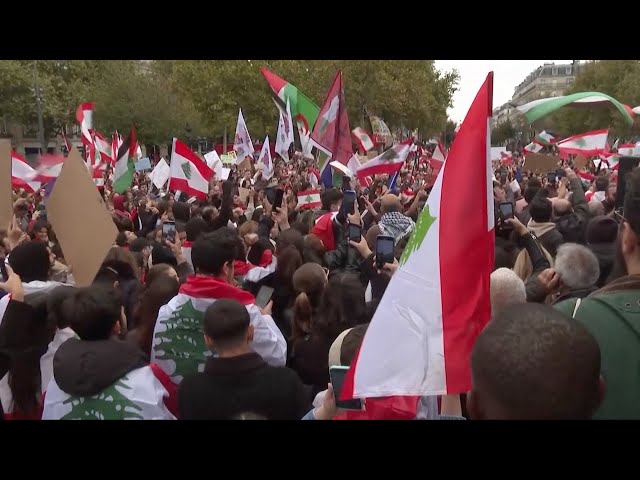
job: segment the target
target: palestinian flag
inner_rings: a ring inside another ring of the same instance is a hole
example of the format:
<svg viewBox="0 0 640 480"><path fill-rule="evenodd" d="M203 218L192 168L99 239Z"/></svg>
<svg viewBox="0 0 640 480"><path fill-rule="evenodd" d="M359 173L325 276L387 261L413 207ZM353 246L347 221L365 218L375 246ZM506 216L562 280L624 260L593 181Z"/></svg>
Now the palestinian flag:
<svg viewBox="0 0 640 480"><path fill-rule="evenodd" d="M133 181L133 177L135 170L134 164L136 160L136 148L137 144L135 136L135 131L133 127L130 133L126 140L120 146L117 154L113 174L113 190L119 194L123 194L131 185Z"/></svg>
<svg viewBox="0 0 640 480"><path fill-rule="evenodd" d="M319 107L305 95L294 86L264 67L261 67L261 72L272 91L274 101L283 115L287 115L286 105L288 100L290 107L290 113L293 121L298 128L303 149L307 145L311 131L315 124L320 111Z"/></svg>
<svg viewBox="0 0 640 480"><path fill-rule="evenodd" d="M515 107L524 114L528 123L531 124L544 117L565 106L595 108L600 107L615 107L622 115L629 126L632 126L634 121L634 113L630 108L608 95L598 92L580 92L571 95L547 98L532 101L524 105Z"/></svg>
<svg viewBox="0 0 640 480"><path fill-rule="evenodd" d="M587 156L592 156L597 155L602 152L606 151L607 144L608 130L598 130L573 136L563 140L559 141L556 145L560 152L564 154L579 154Z"/></svg>
<svg viewBox="0 0 640 480"><path fill-rule="evenodd" d="M174 137L170 167L169 189L186 193L187 195L202 199L206 198L209 186L209 180L213 177L214 173L212 169L207 166L206 162L193 153L187 145L175 138Z"/></svg>
<svg viewBox="0 0 640 480"><path fill-rule="evenodd" d="M133 370L125 375L112 385L96 395L83 397L71 396L60 389L54 377L49 384L45 396L44 410L42 420L175 420L176 418L165 405L165 401L175 389L165 373L154 364Z"/></svg>
<svg viewBox="0 0 640 480"><path fill-rule="evenodd" d="M205 310L218 299L234 299L244 304L248 311L254 328L253 350L272 366L284 366L286 361L286 342L271 316L263 316L256 305L253 295L232 285L221 279L196 275L190 277L180 288L178 295L160 309L155 327L151 361L159 365L162 370L169 375L173 383L179 384L185 376L204 371L205 358L212 356L212 352L206 347L203 335L203 320Z"/></svg>
<svg viewBox="0 0 640 480"><path fill-rule="evenodd" d="M319 208L321 205L320 190L306 190L298 193L298 207L302 209L312 209Z"/></svg>
<svg viewBox="0 0 640 480"><path fill-rule="evenodd" d="M543 131L537 135L534 141L542 145L548 146L549 145L553 144L555 141L555 137L549 133L545 132L547 131Z"/></svg>
<svg viewBox="0 0 640 480"><path fill-rule="evenodd" d="M466 392L471 388L470 354L476 338L491 318L489 280L494 261L494 217L490 149L490 122L492 114L493 72L489 74L471 106L456 138L400 261L400 267L392 277L365 335L358 354L345 378L341 399L406 396L427 396ZM464 229L459 229L459 221L464 217Z"/></svg>

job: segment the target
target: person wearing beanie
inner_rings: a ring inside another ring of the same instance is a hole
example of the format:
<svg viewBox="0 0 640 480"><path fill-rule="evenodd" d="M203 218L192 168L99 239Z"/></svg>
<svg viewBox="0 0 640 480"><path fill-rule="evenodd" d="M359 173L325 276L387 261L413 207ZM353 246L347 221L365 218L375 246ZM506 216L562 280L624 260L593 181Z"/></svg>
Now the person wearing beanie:
<svg viewBox="0 0 640 480"><path fill-rule="evenodd" d="M618 224L614 219L604 215L600 215L591 219L587 226L586 235L586 243L588 247L597 257L600 269L600 275L597 284L598 287L603 287L612 272L616 257L616 243L618 232Z"/></svg>

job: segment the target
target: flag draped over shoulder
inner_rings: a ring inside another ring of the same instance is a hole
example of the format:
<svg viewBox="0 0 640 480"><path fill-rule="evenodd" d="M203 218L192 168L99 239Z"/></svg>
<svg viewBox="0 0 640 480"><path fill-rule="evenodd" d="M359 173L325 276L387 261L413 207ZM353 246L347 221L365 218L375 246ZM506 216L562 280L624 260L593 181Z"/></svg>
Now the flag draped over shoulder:
<svg viewBox="0 0 640 480"><path fill-rule="evenodd" d="M164 399L169 397L169 393L153 369L159 370L158 374L163 378L168 378L158 367L146 366L131 371L125 375L112 385L96 395L81 397L69 395L59 388L54 377L50 382L45 395L45 402L42 419L46 420L175 420L174 415L165 407Z"/></svg>
<svg viewBox="0 0 640 480"><path fill-rule="evenodd" d="M270 316L263 316L255 304L255 298L248 292L239 289L219 279L200 276L192 276L180 288L179 294L160 309L154 331L151 361L157 364L177 385L185 376L203 371L206 358L212 356L212 352L207 348L203 336L203 322L205 310L218 299L234 299L245 305L250 315L251 323L254 327L254 337L251 347L269 364L275 366L284 366L286 361L286 342L279 329Z"/></svg>
<svg viewBox="0 0 640 480"><path fill-rule="evenodd" d="M343 388L343 398L356 397L360 398L419 395L423 396L466 392L470 387L470 354L476 338L490 318L489 279L494 260L494 215L491 177L490 144L490 122L492 114L493 72L489 74L477 95L455 139L419 220L402 256L401 265L389 284L366 333L361 348L348 373Z"/></svg>
<svg viewBox="0 0 640 480"><path fill-rule="evenodd" d="M207 166L206 162L201 159L195 154L191 150L187 145L175 138L174 137L170 168L170 172L169 189L183 192L190 196L202 199L206 198L208 192L209 182L214 173L212 169Z"/></svg>

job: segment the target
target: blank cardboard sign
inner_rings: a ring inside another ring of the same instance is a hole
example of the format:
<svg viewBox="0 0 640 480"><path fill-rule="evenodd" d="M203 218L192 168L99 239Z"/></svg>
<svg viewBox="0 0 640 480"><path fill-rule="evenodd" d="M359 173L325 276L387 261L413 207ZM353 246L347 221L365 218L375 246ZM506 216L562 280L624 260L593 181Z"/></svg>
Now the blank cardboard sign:
<svg viewBox="0 0 640 480"><path fill-rule="evenodd" d="M9 140L3 140L0 140L0 228L7 228L13 217L13 208L12 185L11 174L12 170L11 149L11 144Z"/></svg>
<svg viewBox="0 0 640 480"><path fill-rule="evenodd" d="M71 265L77 286L81 287L90 286L106 255L113 244L118 233L115 225L78 150L74 147L65 161L59 177L47 202L48 217L54 229L67 263Z"/></svg>

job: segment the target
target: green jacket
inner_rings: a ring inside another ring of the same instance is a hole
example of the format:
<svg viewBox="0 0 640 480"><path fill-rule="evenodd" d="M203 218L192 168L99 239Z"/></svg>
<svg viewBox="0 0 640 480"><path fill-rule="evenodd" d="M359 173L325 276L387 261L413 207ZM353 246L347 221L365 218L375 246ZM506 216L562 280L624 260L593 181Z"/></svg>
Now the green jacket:
<svg viewBox="0 0 640 480"><path fill-rule="evenodd" d="M594 415L593 419L640 419L640 275L632 275L621 278L594 292L589 297L582 299L576 310L577 299L569 299L553 306L557 309L581 322L597 340L601 353L601 370L606 386L605 398L601 406Z"/></svg>

